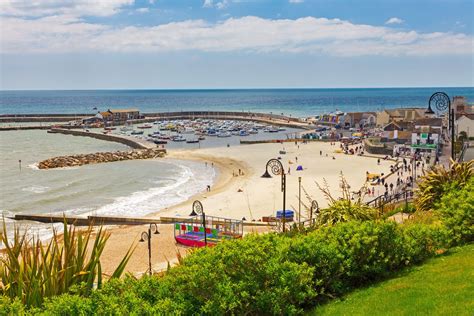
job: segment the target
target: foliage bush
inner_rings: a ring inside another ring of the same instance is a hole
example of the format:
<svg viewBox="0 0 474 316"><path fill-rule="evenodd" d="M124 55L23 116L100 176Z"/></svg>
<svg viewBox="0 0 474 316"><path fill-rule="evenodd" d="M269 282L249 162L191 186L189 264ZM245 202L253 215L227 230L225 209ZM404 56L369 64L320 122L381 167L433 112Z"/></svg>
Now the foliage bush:
<svg viewBox="0 0 474 316"><path fill-rule="evenodd" d="M444 224L449 231L453 243L457 244L465 242L470 242L474 241L474 177L473 177L464 185L460 185L457 182L449 184L443 189L445 192L438 203L436 208Z"/></svg>
<svg viewBox="0 0 474 316"><path fill-rule="evenodd" d="M43 306L42 313L61 315L106 314L267 314L299 314L307 307L325 299L342 294L353 288L385 276L405 266L418 263L433 255L448 242L447 234L442 225L399 225L392 222L352 221L322 228L308 233L291 236L280 234L250 235L241 240L225 242L212 248L199 249L184 259L181 265L171 269L163 276L144 277L138 280L130 276L109 281L86 297L73 294L66 294L48 299Z"/></svg>
<svg viewBox="0 0 474 316"><path fill-rule="evenodd" d="M451 183L457 183L459 188L465 185L474 174L474 160L470 160L472 161L459 163L457 162L451 161L451 165L449 169L447 169L442 165L434 165L418 182L418 187L415 192L414 203L418 211L428 211L433 209L439 201Z"/></svg>

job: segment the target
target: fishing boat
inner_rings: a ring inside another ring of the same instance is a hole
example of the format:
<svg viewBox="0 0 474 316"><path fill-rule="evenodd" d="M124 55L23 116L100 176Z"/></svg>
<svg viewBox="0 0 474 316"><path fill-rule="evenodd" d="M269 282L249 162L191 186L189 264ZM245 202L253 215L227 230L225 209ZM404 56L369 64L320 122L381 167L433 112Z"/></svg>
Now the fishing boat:
<svg viewBox="0 0 474 316"><path fill-rule="evenodd" d="M227 132L221 132L217 134L217 137L223 138L227 137L231 137L232 136L231 133Z"/></svg>
<svg viewBox="0 0 474 316"><path fill-rule="evenodd" d="M186 139L186 143L199 143L199 139L197 138L193 138L189 139Z"/></svg>
<svg viewBox="0 0 474 316"><path fill-rule="evenodd" d="M170 139L175 142L183 142L187 140L183 137L184 136L179 135L175 136Z"/></svg>
<svg viewBox="0 0 474 316"><path fill-rule="evenodd" d="M277 133L279 131L278 128L271 126L268 130L269 133Z"/></svg>

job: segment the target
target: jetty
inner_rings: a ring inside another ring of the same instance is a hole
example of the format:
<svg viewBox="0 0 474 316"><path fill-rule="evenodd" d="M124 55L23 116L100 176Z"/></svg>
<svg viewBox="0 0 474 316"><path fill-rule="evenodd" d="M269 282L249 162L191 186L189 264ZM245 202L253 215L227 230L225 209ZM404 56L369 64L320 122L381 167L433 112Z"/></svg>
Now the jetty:
<svg viewBox="0 0 474 316"><path fill-rule="evenodd" d="M56 133L68 135L89 137L107 141L109 141L121 143L135 149L153 149L158 146L154 143L146 140L124 135L106 134L84 130L78 130L58 128L53 128L47 132L50 133ZM163 150L165 153L166 151L164 148Z"/></svg>
<svg viewBox="0 0 474 316"><path fill-rule="evenodd" d="M177 222L184 223L193 223L193 217L165 217L163 216L158 218L140 217L107 216L99 216L95 215L83 216L55 215L24 214L23 214L17 214L14 216L8 218L18 221L32 221L44 223L65 223L77 226L95 226L118 225L135 225L158 224L173 224ZM244 226L268 226L269 224L265 222L244 221ZM224 222L220 223L224 225Z"/></svg>

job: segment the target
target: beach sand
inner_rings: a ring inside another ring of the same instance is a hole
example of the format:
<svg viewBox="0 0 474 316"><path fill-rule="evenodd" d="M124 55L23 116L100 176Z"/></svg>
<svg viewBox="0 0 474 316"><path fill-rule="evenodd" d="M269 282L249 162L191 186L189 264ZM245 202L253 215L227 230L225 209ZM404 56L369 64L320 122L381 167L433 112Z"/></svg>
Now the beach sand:
<svg viewBox="0 0 474 316"><path fill-rule="evenodd" d="M286 209L293 209L297 215L299 205L298 198L299 176L303 189L324 208L328 203L314 182L321 184L325 180L336 198L340 193L340 176L342 172L350 185L352 191L358 191L364 184L367 172L388 174L394 162L382 160L379 166L376 158L371 157L341 154L336 152L339 148L339 143L333 144L320 142L300 143L288 143L274 143L188 150L170 150L166 159L187 159L203 161L210 169L213 163L218 170L218 177L208 193L204 187L203 192L180 204L160 211L149 217L172 216L188 216L192 208L192 202L196 199L201 200L206 214L223 217L258 221L264 216L274 216L276 211L282 209L281 177L276 175L271 178L262 178L267 160L280 157L287 174L287 197ZM148 268L148 258L147 243L138 243L141 232L147 230L147 226L123 226L109 229L112 233L103 255L103 272L110 273L133 242L138 245L126 269L135 274L143 273ZM159 226L161 234L152 236L152 261L154 271L165 269L168 261L172 264L177 262L177 251L184 255L188 249L177 245L174 240L172 225L163 224ZM248 227L245 232L263 232L271 229L264 227ZM301 212L302 220L308 216L302 205ZM308 205L304 192L302 189L302 201ZM295 171L298 165L303 167L303 171ZM376 196L384 192L380 189L376 189ZM234 176L238 174L239 168L244 175ZM279 154L280 150L284 150L287 154Z"/></svg>

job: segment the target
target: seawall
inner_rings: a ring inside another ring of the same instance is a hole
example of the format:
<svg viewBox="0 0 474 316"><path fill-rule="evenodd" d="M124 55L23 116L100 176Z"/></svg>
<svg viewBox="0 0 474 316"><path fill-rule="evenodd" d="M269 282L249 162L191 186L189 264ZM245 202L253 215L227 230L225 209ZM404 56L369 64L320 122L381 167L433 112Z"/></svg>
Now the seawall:
<svg viewBox="0 0 474 316"><path fill-rule="evenodd" d="M137 149L152 149L158 147L154 143L144 140L133 137L127 136L118 135L110 134L106 134L94 132L79 130L66 129L58 128L54 128L50 130L49 129L48 133L58 133L68 135L89 137L103 140L116 142L124 144L132 148Z"/></svg>

